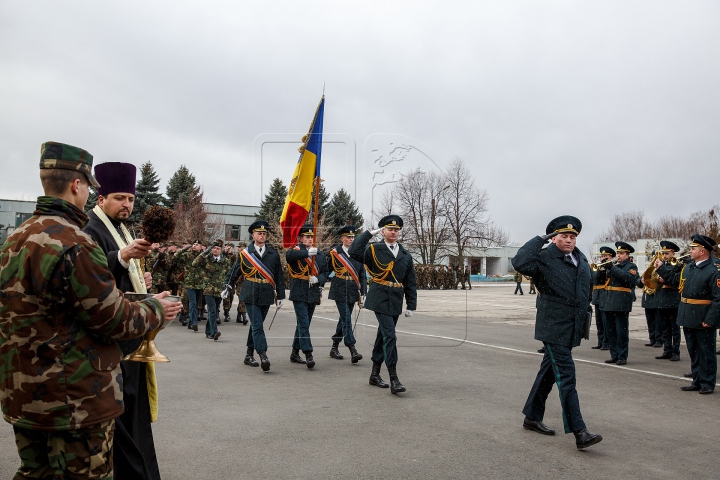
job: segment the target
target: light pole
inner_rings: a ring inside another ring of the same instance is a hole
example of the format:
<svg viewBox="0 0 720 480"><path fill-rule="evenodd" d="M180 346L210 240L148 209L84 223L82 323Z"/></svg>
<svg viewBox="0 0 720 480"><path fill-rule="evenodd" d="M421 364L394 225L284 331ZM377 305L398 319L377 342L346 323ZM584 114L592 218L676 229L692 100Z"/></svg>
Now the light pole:
<svg viewBox="0 0 720 480"><path fill-rule="evenodd" d="M435 195L431 200L431 205L430 232L431 236L430 241L430 245L429 260L431 260L431 264L434 264L435 256L435 222L436 202ZM444 191L448 189L451 185L448 184L442 189L438 193L439 197Z"/></svg>

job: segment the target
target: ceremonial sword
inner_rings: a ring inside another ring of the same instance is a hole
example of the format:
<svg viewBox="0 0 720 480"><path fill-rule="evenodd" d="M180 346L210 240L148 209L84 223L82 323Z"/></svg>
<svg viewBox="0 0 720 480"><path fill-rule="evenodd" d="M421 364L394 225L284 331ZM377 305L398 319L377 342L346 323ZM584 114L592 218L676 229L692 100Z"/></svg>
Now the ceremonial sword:
<svg viewBox="0 0 720 480"><path fill-rule="evenodd" d="M281 305L278 305L275 311L270 324L268 328L268 332L271 328L273 323L276 316L278 312L281 307ZM277 304L277 299L276 302Z"/></svg>

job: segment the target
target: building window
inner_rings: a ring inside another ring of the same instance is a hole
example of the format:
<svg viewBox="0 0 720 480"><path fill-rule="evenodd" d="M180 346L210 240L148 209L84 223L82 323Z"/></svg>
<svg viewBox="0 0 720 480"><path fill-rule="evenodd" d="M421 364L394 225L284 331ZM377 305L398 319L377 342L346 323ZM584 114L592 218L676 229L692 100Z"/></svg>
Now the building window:
<svg viewBox="0 0 720 480"><path fill-rule="evenodd" d="M16 228L20 227L20 225L29 219L33 216L33 213L16 213L16 222L15 226Z"/></svg>
<svg viewBox="0 0 720 480"><path fill-rule="evenodd" d="M232 225L231 227L230 238L234 240L240 240L240 226L238 225Z"/></svg>

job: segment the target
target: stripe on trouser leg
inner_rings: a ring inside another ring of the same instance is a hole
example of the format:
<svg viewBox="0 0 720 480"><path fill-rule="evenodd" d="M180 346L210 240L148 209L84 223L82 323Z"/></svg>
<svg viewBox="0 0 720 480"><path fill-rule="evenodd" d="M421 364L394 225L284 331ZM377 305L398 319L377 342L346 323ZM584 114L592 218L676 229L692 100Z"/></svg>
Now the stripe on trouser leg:
<svg viewBox="0 0 720 480"><path fill-rule="evenodd" d="M564 425L564 430L566 434L571 433L567 419L564 407L563 397L561 389L561 380L560 373L555 360L554 355L551 348L549 344L545 344L545 348L546 348L549 354L555 376L556 383L558 388L561 406L563 423Z"/></svg>

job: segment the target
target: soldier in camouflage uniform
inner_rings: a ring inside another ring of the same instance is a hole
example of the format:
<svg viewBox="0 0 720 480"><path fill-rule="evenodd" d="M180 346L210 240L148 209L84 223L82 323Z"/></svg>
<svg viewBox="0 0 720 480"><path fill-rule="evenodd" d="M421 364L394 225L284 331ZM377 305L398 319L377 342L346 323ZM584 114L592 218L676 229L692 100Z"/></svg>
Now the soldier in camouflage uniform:
<svg viewBox="0 0 720 480"><path fill-rule="evenodd" d="M222 302L224 317L224 322L229 322L230 318L230 312L234 298L234 290L230 290L226 298L223 299ZM238 258L234 252L234 244L229 242L225 244L224 252L224 256L230 260L230 264L233 265Z"/></svg>
<svg viewBox="0 0 720 480"><path fill-rule="evenodd" d="M202 277L202 282L204 286L203 291L208 309L208 319L205 330L206 338L210 338L217 341L221 334L217 328L219 305L225 277L231 266L230 259L222 253L221 241L215 241L210 252L204 253L196 257L192 265L199 270Z"/></svg>
<svg viewBox="0 0 720 480"><path fill-rule="evenodd" d="M147 332L161 328L174 317L179 308L157 296L134 304L126 300L117 288L103 252L90 236L80 231L89 218L82 210L89 195L89 185L100 186L91 174L92 156L83 149L48 141L41 148L40 176L46 196L39 197L34 215L9 237L0 251L0 403L4 419L12 424L21 464L14 478L112 478L115 418L124 412L120 364L123 356L116 341L137 338Z"/></svg>
<svg viewBox="0 0 720 480"><path fill-rule="evenodd" d="M197 240L189 250L184 250L178 254L178 262L184 269L184 288L188 298L188 306L189 316L188 329L192 329L194 332L198 332L198 305L204 286L201 273L199 268L193 266L193 263L197 256L202 253L202 246Z"/></svg>
<svg viewBox="0 0 720 480"><path fill-rule="evenodd" d="M152 274L152 283L153 287L157 293L167 290L167 275L169 271L170 265L167 253L167 244L161 244L158 249L156 255L151 259L146 259L146 266Z"/></svg>
<svg viewBox="0 0 720 480"><path fill-rule="evenodd" d="M178 295L178 292L180 283L179 276L181 272L177 267L175 254L176 254L178 250L176 242L172 242L168 245L167 252L168 271L167 276L167 289L174 295Z"/></svg>

